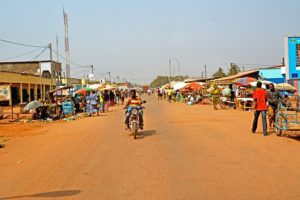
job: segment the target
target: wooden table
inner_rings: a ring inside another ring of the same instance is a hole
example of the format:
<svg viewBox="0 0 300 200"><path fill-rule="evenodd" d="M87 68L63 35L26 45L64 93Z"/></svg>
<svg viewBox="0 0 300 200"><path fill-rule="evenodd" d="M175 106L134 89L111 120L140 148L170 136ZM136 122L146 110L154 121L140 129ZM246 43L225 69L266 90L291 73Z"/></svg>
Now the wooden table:
<svg viewBox="0 0 300 200"><path fill-rule="evenodd" d="M252 109L253 99L254 98L237 98L237 108L240 109L244 110L248 109ZM248 102L250 105L247 105Z"/></svg>

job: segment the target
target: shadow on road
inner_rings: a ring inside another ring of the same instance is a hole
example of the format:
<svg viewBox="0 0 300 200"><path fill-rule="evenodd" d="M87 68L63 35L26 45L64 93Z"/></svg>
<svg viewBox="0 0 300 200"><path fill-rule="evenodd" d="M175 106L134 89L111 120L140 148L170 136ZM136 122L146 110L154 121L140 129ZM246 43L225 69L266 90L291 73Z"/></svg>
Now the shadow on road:
<svg viewBox="0 0 300 200"><path fill-rule="evenodd" d="M157 130L144 130L146 131L142 131L137 134L137 139L145 139L143 138L147 137L157 134Z"/></svg>
<svg viewBox="0 0 300 200"><path fill-rule="evenodd" d="M282 135L290 139L297 140L295 141L300 141L300 135Z"/></svg>
<svg viewBox="0 0 300 200"><path fill-rule="evenodd" d="M291 139L298 141L300 141L300 133L299 131L295 132L291 131L284 131L281 136L282 137L288 138ZM269 131L269 134L275 134L276 136L276 132L272 130L273 131Z"/></svg>
<svg viewBox="0 0 300 200"><path fill-rule="evenodd" d="M61 191L56 191L41 193L34 194L28 195L15 196L9 197L0 197L0 200L18 199L21 198L35 197L36 199L37 197L44 198L56 198L70 196L78 195L81 191L79 190L65 190Z"/></svg>

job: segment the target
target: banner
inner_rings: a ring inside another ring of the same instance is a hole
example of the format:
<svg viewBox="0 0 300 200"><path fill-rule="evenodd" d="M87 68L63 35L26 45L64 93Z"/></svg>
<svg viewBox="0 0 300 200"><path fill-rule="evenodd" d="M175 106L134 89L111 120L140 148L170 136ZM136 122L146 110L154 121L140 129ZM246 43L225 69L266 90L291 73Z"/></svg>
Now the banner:
<svg viewBox="0 0 300 200"><path fill-rule="evenodd" d="M10 85L0 85L0 101L10 101L11 97L10 89Z"/></svg>
<svg viewBox="0 0 300 200"><path fill-rule="evenodd" d="M65 115L72 115L73 111L73 105L71 101L64 101L62 104L62 110Z"/></svg>
<svg viewBox="0 0 300 200"><path fill-rule="evenodd" d="M296 80L300 79L300 39L299 35L298 37L294 36L296 37L286 37L285 40L285 58L286 74L286 78L287 80L298 79Z"/></svg>

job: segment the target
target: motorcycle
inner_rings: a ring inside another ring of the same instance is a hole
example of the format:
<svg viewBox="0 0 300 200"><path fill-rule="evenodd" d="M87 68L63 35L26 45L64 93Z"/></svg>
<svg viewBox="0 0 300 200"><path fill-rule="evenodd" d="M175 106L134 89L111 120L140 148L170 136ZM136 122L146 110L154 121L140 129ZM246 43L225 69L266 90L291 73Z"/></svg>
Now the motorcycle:
<svg viewBox="0 0 300 200"><path fill-rule="evenodd" d="M137 134L140 129L140 122L139 115L143 108L144 110L144 107L140 106L134 106L129 108L131 109L127 112L130 112L129 123L130 131L131 129L133 136L134 134L134 139L137 139ZM146 103L146 101L143 101L143 103Z"/></svg>

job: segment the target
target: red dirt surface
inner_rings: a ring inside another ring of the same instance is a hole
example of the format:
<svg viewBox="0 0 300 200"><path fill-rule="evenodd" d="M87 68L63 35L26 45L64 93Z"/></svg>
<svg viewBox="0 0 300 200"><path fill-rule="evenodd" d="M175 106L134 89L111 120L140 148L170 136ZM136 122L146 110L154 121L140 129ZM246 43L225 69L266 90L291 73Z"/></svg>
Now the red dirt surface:
<svg viewBox="0 0 300 200"><path fill-rule="evenodd" d="M160 199L164 200L199 199L273 199L299 199L300 172L299 139L286 136L278 137L271 131L267 137L262 136L260 123L257 135L251 133L251 126L253 113L233 110L222 110L214 111L212 106L189 106L177 103L159 102L153 97L145 97L147 101L145 113L145 130L140 133L136 141L129 132L123 130L124 112L121 107L115 107L113 111L98 117L78 119L72 122L67 122L48 124L37 127L33 124L19 125L14 136L30 134L34 128L34 136L14 137L8 142L6 148L0 150L0 199L118 199ZM26 131L22 131L24 127L28 127Z"/></svg>

